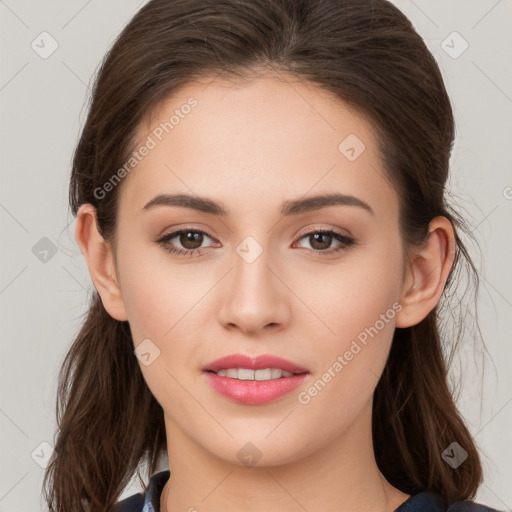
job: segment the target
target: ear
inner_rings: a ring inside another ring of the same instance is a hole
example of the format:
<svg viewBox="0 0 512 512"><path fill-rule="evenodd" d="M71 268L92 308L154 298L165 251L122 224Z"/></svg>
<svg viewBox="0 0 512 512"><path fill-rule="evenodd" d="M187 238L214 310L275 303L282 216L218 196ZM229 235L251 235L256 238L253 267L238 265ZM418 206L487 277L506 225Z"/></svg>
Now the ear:
<svg viewBox="0 0 512 512"><path fill-rule="evenodd" d="M127 321L127 313L116 273L114 256L112 247L103 238L97 228L97 222L96 209L90 204L82 204L79 208L75 230L75 238L85 259L92 279L107 312L115 319L121 321Z"/></svg>
<svg viewBox="0 0 512 512"><path fill-rule="evenodd" d="M410 258L400 300L402 307L396 317L396 327L404 328L418 324L433 310L439 301L455 257L455 241L453 228L449 220L445 217L435 217L430 223L427 239L423 245L411 249Z"/></svg>

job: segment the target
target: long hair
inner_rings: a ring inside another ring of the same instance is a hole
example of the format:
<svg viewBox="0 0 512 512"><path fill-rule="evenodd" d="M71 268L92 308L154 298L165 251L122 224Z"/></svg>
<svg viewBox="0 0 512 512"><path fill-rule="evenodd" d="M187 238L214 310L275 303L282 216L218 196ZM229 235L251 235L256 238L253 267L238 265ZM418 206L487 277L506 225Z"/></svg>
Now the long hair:
<svg viewBox="0 0 512 512"><path fill-rule="evenodd" d="M382 0L149 0L129 22L106 55L96 76L87 118L74 154L69 189L70 208L75 216L81 203L91 203L97 210L97 226L105 241L115 242L119 192L122 183L100 197L97 192L127 160L133 151L137 127L175 91L199 78L216 75L246 77L255 70L289 74L332 93L373 123L384 167L400 198L400 231L405 247L424 242L431 218L442 214L453 223L456 241L456 257L448 279L447 288L464 264L476 281L478 275L459 234L465 228L462 218L447 204L445 190L454 135L454 117L437 63L408 19L392 3ZM52 512L101 512L110 510L133 475L145 464L149 475L155 471L160 456L166 449L163 411L147 387L136 360L128 324L109 317L96 291L84 322L63 363L58 381L56 451L44 475L45 498ZM395 330L388 361L374 393L372 428L376 461L381 472L391 484L409 495L426 490L441 494L448 502L474 498L483 475L477 449L450 393L440 331L437 306L419 325ZM442 452L455 440L469 453L467 459L456 471L442 459ZM442 341L456 344L460 337Z"/></svg>

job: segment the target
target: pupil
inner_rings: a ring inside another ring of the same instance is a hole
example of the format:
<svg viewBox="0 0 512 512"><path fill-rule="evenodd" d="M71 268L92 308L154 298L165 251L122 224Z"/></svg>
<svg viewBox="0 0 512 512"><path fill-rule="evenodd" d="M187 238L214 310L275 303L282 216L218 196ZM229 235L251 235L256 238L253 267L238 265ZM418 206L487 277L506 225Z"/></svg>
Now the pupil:
<svg viewBox="0 0 512 512"><path fill-rule="evenodd" d="M202 234L194 232L185 232L187 233L182 233L181 237L180 242L185 248L190 249L195 249L200 247L202 243Z"/></svg>
<svg viewBox="0 0 512 512"><path fill-rule="evenodd" d="M314 242L314 243L311 243L311 246L316 249L325 249L329 247L332 240L332 235L327 234L323 233L317 233L312 235ZM315 244L317 244L320 239L320 246L315 246ZM326 238L326 242L325 239L322 244L322 238Z"/></svg>

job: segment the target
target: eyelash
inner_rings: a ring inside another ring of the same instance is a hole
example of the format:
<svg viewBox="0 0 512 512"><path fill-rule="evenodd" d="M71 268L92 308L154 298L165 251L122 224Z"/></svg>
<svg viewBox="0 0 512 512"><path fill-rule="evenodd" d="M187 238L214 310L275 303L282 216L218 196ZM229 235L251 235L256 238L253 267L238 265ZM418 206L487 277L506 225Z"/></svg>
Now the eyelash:
<svg viewBox="0 0 512 512"><path fill-rule="evenodd" d="M158 240L156 242L162 246L166 251L177 256L192 257L202 250L202 248L189 250L187 249L179 249L169 244L169 240L181 234L190 232L205 235L213 240L213 238L204 231L197 229L190 229L184 228L167 234ZM313 251L316 256L330 255L342 251L346 251L356 243L354 239L332 230L324 230L318 229L304 234L298 239L301 240L308 236L315 234L326 234L331 235L342 244L333 249L321 250L309 249L307 250Z"/></svg>

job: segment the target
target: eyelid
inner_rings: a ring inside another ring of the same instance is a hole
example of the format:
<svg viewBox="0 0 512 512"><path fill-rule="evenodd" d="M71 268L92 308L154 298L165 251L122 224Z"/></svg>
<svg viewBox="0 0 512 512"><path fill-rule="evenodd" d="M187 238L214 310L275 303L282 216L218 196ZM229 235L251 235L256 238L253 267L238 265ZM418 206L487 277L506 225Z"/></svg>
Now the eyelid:
<svg viewBox="0 0 512 512"><path fill-rule="evenodd" d="M354 236L347 230L339 230L341 229L331 225L325 226L316 225L311 228L307 228L307 230L303 232L298 232L302 234L297 234L296 237L301 238L306 235L312 233L321 232L332 231L344 237L354 239Z"/></svg>
<svg viewBox="0 0 512 512"><path fill-rule="evenodd" d="M179 235L184 232L190 232L192 231L206 236L214 241L218 243L218 240L203 229L191 226L185 226L181 227L173 228L168 231L169 232L165 231L157 237L155 241L159 242L165 239L169 240ZM192 252L192 249L187 251Z"/></svg>
<svg viewBox="0 0 512 512"><path fill-rule="evenodd" d="M334 226L330 225L324 226L316 225L304 231L299 237L300 230L293 238L301 238L306 235L312 233L320 231L332 231L342 236L350 238L354 238L350 231L346 229L342 230ZM175 235L182 231L187 230L199 232L206 235L215 241L217 239L208 233L208 232L201 228L196 228L198 227L190 225L186 225L175 228L171 228L169 232L164 231L162 234L157 237L157 239L173 234Z"/></svg>

